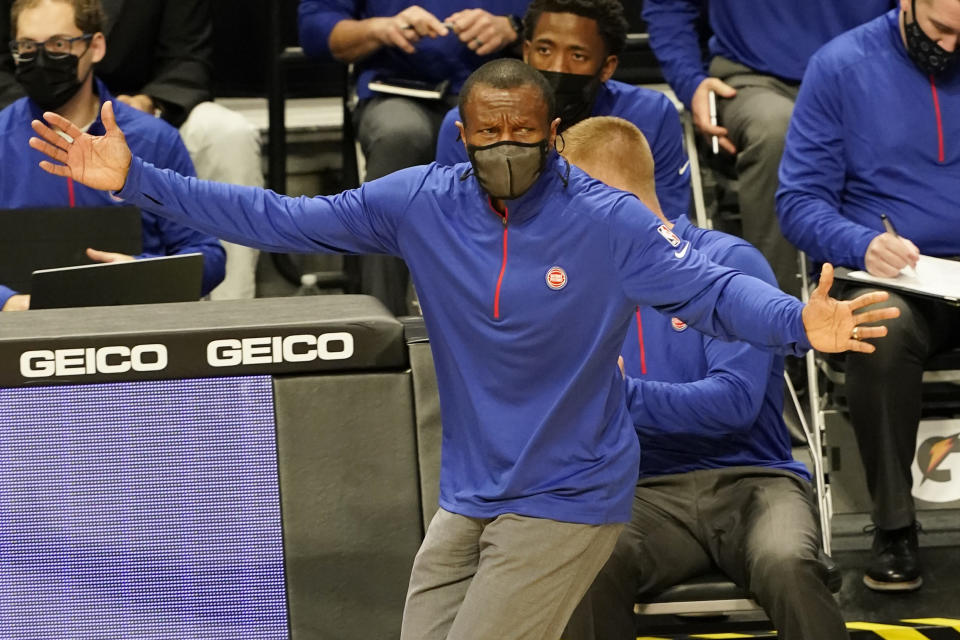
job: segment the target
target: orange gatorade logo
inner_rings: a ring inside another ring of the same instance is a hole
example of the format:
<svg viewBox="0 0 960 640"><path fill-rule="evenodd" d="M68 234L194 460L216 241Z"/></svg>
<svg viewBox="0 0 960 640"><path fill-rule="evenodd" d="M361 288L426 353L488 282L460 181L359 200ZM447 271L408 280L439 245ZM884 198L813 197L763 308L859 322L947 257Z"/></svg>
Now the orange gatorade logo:
<svg viewBox="0 0 960 640"><path fill-rule="evenodd" d="M922 420L918 426L915 454L911 465L912 487L912 495L918 500L939 504L960 502L960 443L960 419L935 419L933 420Z"/></svg>
<svg viewBox="0 0 960 640"><path fill-rule="evenodd" d="M929 479L936 482L949 482L952 478L949 470L941 468L948 456L952 453L960 452L960 432L945 438L931 438L923 442L917 450L917 463L923 475L921 484Z"/></svg>

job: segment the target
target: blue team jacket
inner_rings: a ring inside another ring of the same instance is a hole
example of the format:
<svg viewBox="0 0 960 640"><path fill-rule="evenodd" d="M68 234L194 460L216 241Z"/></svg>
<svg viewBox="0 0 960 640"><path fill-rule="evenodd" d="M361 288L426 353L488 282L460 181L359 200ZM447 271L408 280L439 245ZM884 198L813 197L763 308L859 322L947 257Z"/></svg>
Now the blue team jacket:
<svg viewBox="0 0 960 640"><path fill-rule="evenodd" d="M672 102L662 93L612 80L603 84L597 96L591 116L615 116L628 120L639 128L648 140L655 162L655 180L657 197L666 216L671 220L689 214L690 188L689 166L683 144L683 134L678 114ZM451 165L468 161L466 152L454 122L460 120L459 109L455 107L446 114L440 129L437 144L436 161L441 164Z"/></svg>
<svg viewBox="0 0 960 640"><path fill-rule="evenodd" d="M18 208L74 205L79 206L109 206L118 204L110 195L45 172L37 164L47 157L27 146L29 138L35 135L30 125L32 119L42 119L42 110L27 98L22 98L0 112L0 166L0 208ZM142 215L142 258L197 252L204 255L203 286L204 296L224 279L225 253L220 243L214 238L144 211ZM136 110L114 100L116 118L133 152L158 166L167 167L186 175L194 175L193 165L176 129L159 119ZM0 308L16 292L0 284ZM97 90L102 102L113 99L104 85L98 79ZM90 134L103 135L104 129L99 117L89 128ZM95 247L108 252L111 247Z"/></svg>
<svg viewBox="0 0 960 640"><path fill-rule="evenodd" d="M722 56L762 73L790 81L799 82L810 57L821 46L839 34L872 19L894 6L894 0L711 0L709 4L709 23L713 33L709 43L710 54ZM682 102L688 106L696 88L706 76L697 34L696 24L701 12L702 0L644 0L643 17L647 23L652 46L666 78Z"/></svg>
<svg viewBox="0 0 960 640"><path fill-rule="evenodd" d="M714 335L747 337L756 344L800 353L809 347L802 324L801 303L760 281L715 265L659 227L661 222L633 196L607 187L551 153L542 176L524 196L509 202L505 216L494 212L466 165L426 165L403 170L334 196L290 199L269 191L199 181L154 168L136 157L119 197L176 220L269 250L385 253L406 259L423 307L436 367L443 422L440 506L470 517L492 517L506 513L592 524L629 521L640 448L624 400L624 387L616 362L632 310L638 302L663 309Z"/></svg>
<svg viewBox="0 0 960 640"><path fill-rule="evenodd" d="M880 215L887 214L900 234L912 240L925 255L960 256L960 64L946 77L931 78L923 74L909 58L899 32L896 9L832 41L812 58L800 92L788 132L781 167L777 206L782 231L789 240L817 260L863 269L866 250L871 240L883 231Z"/></svg>
<svg viewBox="0 0 960 640"><path fill-rule="evenodd" d="M773 467L788 470L810 479L805 466L792 459L790 438L782 417L784 357L742 342L724 341L698 332L681 319L645 306L637 308L623 347L627 390L627 404L641 444L640 477L645 477L706 469L745 466ZM746 241L721 232L696 228L685 216L677 220L673 232L711 261L738 270L777 286L772 270L762 255Z"/></svg>
<svg viewBox="0 0 960 640"><path fill-rule="evenodd" d="M523 15L530 0L425 0L418 2L402 0L300 0L298 21L300 44L308 56L332 60L329 44L330 33L339 21L392 16L414 4L433 14L440 21L457 12L466 9L483 9L495 15ZM450 93L457 93L469 74L484 63L503 54L480 57L475 54L451 32L447 36L434 39L424 38L415 45L416 53L411 55L392 47L384 47L355 65L357 73L357 94L362 99L374 95L366 86L376 75L428 81L435 83L450 79Z"/></svg>

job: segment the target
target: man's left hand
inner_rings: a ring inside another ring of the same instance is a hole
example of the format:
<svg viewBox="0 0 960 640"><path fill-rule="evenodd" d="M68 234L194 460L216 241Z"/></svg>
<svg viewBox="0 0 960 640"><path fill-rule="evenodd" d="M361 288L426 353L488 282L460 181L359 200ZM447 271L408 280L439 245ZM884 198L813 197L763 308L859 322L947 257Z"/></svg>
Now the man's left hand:
<svg viewBox="0 0 960 640"><path fill-rule="evenodd" d="M483 56L494 53L515 42L523 35L514 32L510 21L507 17L494 15L482 9L468 9L454 13L445 19L444 24L453 24L453 29L461 41L478 55Z"/></svg>
<svg viewBox="0 0 960 640"><path fill-rule="evenodd" d="M139 94L131 96L123 94L116 96L116 100L150 115L154 115L156 110L156 105L151 97L143 94Z"/></svg>
<svg viewBox="0 0 960 640"><path fill-rule="evenodd" d="M819 284L810 297L809 303L803 308L802 317L807 336L813 348L821 352L834 353L846 351L873 352L876 348L864 339L886 336L887 330L885 326L860 326L866 323L871 323L893 318L899 316L899 309L892 307L884 307L858 313L853 311L887 300L890 294L884 292L873 292L864 294L850 301L840 301L828 296L833 283L833 267L828 263L823 265Z"/></svg>
<svg viewBox="0 0 960 640"><path fill-rule="evenodd" d="M126 254L102 251L87 247L86 252L87 257L96 262L106 263L123 262L127 262L135 260L134 257Z"/></svg>

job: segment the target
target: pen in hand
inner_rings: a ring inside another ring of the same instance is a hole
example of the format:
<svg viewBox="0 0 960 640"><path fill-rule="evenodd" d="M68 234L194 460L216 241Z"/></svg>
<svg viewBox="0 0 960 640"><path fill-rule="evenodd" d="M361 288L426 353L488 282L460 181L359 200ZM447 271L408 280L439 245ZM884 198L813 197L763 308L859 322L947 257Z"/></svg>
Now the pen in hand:
<svg viewBox="0 0 960 640"><path fill-rule="evenodd" d="M885 231L890 234L899 239L901 238L889 218L885 214L881 214L881 218ZM906 274L911 277L917 277L918 274L916 268L912 267L908 264L905 268Z"/></svg>
<svg viewBox="0 0 960 640"><path fill-rule="evenodd" d="M718 124L716 102L716 93L711 89L708 93L708 98L709 118L711 126L716 127ZM719 153L719 140L717 135L711 136L712 152L715 155Z"/></svg>

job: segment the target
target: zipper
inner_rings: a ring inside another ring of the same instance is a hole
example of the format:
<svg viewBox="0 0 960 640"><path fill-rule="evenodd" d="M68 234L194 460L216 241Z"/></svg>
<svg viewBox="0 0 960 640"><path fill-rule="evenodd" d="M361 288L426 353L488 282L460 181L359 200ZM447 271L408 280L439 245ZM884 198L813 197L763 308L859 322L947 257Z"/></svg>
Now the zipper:
<svg viewBox="0 0 960 640"><path fill-rule="evenodd" d="M941 112L934 75L930 75L930 82L936 118L938 138L938 161L942 164L945 160L945 155L943 129Z"/></svg>
<svg viewBox="0 0 960 640"><path fill-rule="evenodd" d="M69 206L70 208L74 208L76 205L74 182L71 177L68 176L67 179Z"/></svg>
<svg viewBox="0 0 960 640"><path fill-rule="evenodd" d="M636 315L638 335L639 348L641 368L641 372L644 376L647 374L645 358L645 351L640 307L636 306Z"/></svg>
<svg viewBox="0 0 960 640"><path fill-rule="evenodd" d="M501 214L494 209L491 201L487 200L494 211L501 219L503 227L502 252L502 262L496 288L493 312L494 319L499 319L500 315L500 298L501 288L507 263L508 233L508 221L509 211L505 205L503 214Z"/></svg>

